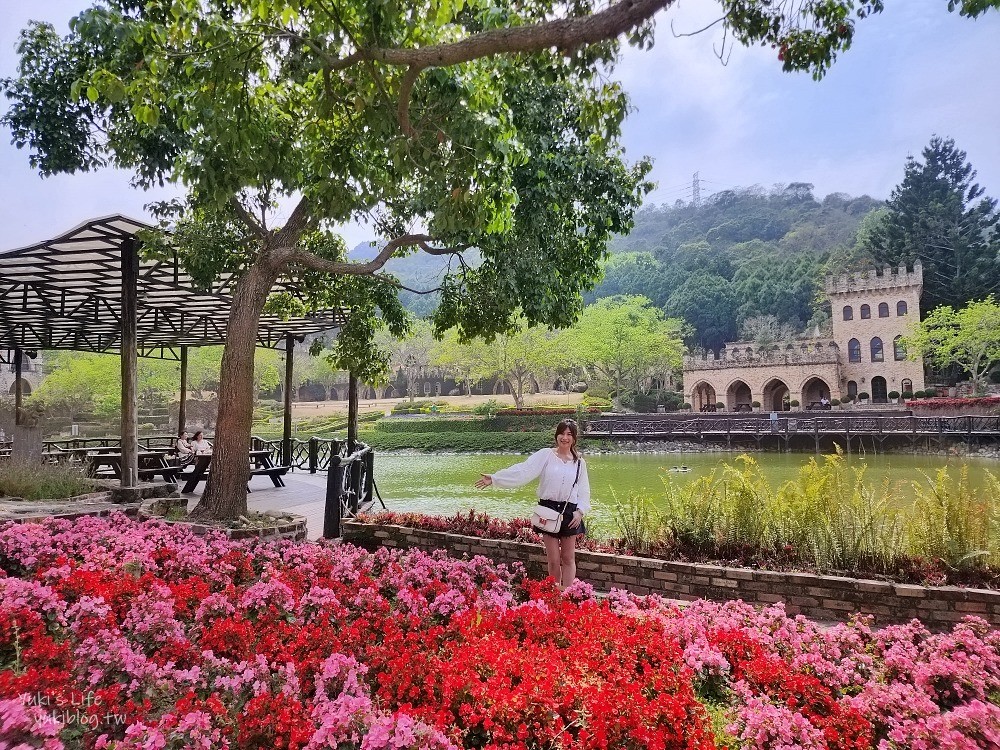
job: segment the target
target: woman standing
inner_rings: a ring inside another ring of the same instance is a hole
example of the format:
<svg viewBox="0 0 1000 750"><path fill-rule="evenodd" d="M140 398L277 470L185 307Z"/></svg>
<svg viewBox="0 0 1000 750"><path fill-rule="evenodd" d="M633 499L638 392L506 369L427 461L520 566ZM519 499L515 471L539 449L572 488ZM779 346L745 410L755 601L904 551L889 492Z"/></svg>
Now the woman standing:
<svg viewBox="0 0 1000 750"><path fill-rule="evenodd" d="M545 547L549 574L562 590L574 581L576 573L575 550L577 537L585 533L584 515L590 510L590 487L586 464L577 451L578 427L573 419L564 419L556 426L554 447L539 450L523 462L489 475L484 474L476 484L480 490L492 485L499 487L518 487L540 477L537 494L540 505L563 512L563 520L559 531L555 533L536 530L541 536Z"/></svg>

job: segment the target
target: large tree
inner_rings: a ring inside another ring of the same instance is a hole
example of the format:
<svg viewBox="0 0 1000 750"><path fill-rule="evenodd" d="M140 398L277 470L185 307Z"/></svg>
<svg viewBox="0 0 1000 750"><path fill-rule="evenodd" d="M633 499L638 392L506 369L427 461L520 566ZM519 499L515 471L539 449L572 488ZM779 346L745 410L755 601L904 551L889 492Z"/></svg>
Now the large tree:
<svg viewBox="0 0 1000 750"><path fill-rule="evenodd" d="M911 156L906 162L903 181L894 189L886 210L867 223L859 237L877 262L894 265L921 260L924 275L922 309L932 310L942 305L959 306L988 294L1000 292L1000 233L997 228L1000 217L995 199L985 196L985 190L975 183L976 172L953 140L934 136L922 153L923 162Z"/></svg>
<svg viewBox="0 0 1000 750"><path fill-rule="evenodd" d="M648 299L638 296L617 296L602 299L584 309L579 325L567 334L568 343L578 361L608 387L619 409L623 395L645 391L652 380L667 381L671 373L680 368L684 349L682 337L687 330L682 320L671 318L665 318L662 311L652 306Z"/></svg>
<svg viewBox="0 0 1000 750"><path fill-rule="evenodd" d="M1000 303L991 295L982 300L975 300L957 310L949 306L941 306L931 311L924 320L916 324L910 334L904 340L911 357L923 356L935 365L944 368L956 365L970 375L975 393L980 394L984 393L985 377L994 364L1000 362Z"/></svg>
<svg viewBox="0 0 1000 750"><path fill-rule="evenodd" d="M376 274L392 256L413 251L456 255L477 247L483 262L474 269L457 259L443 283L434 323L440 331L457 324L465 336L497 334L511 327L519 308L530 323L565 326L578 315L580 293L594 281L610 235L627 231L645 187L646 164L626 165L619 147L620 125L628 107L623 91L607 77L623 34L639 46L651 44L653 16L673 0L495 2L440 0L406 3L330 0L101 0L71 21L70 36L61 39L50 25L34 24L22 34L19 77L2 83L12 105L4 120L42 175L114 166L133 171L140 186L169 181L184 184L187 199L177 208L189 231L174 241L176 251L200 280L227 270L238 274L221 374L222 393L213 471L198 513L229 518L246 508L255 330L274 284L283 275L307 275L311 304L345 304L361 310L342 333L335 358L369 380L388 361L369 344L383 312L402 331L392 280ZM854 19L882 10L882 0L835 0L792 4L745 0L723 0L724 25L741 44L773 44L786 70L810 70L821 76L853 39ZM333 223L367 217L386 241L371 261L353 263L327 233ZM324 285L312 274L366 279L369 283ZM996 2L963 0L961 11L973 15ZM221 239L217 244L201 241L200 228Z"/></svg>

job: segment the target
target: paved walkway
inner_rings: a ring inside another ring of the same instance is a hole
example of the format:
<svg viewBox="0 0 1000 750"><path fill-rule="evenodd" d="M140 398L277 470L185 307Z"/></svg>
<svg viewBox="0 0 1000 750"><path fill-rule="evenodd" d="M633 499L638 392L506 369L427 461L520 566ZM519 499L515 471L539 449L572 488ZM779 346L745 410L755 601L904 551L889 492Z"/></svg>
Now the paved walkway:
<svg viewBox="0 0 1000 750"><path fill-rule="evenodd" d="M265 476L253 476L249 485L251 491L248 497L248 509L254 511L286 511L304 516L307 520L307 533L310 540L318 539L322 535L327 475L325 471L320 473L296 472L284 475L285 487L274 487L269 478ZM201 496L200 492L183 495L189 499L189 510L194 508ZM204 485L200 485L199 490L203 489Z"/></svg>

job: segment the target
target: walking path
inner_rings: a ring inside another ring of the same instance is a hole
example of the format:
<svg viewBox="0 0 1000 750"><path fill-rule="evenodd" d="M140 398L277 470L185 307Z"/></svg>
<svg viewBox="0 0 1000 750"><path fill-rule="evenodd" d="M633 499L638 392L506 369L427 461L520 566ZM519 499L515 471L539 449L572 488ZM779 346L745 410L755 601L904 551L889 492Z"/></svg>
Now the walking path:
<svg viewBox="0 0 1000 750"><path fill-rule="evenodd" d="M275 488L267 476L253 476L249 484L251 492L248 496L248 509L252 511L285 511L304 516L307 520L307 533L310 540L317 540L322 535L327 477L325 472L314 474L296 472L283 475L285 487ZM193 509L200 498L200 492L183 495L189 499L188 508Z"/></svg>

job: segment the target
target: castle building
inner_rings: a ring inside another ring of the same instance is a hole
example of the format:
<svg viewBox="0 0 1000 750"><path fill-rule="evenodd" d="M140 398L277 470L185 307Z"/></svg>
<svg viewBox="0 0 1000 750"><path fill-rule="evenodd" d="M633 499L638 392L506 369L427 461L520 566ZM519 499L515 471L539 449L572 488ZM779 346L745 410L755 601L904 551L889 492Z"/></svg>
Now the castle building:
<svg viewBox="0 0 1000 750"><path fill-rule="evenodd" d="M803 408L820 405L823 400L868 393L872 403L888 403L889 392L906 393L924 389L923 360L910 360L900 341L920 315L919 303L922 287L922 268L918 260L911 272L904 266L854 274L827 277L824 287L832 306L833 338L789 341L761 347L749 342L726 343L718 356L685 356L683 372L686 398L694 411L711 411L721 402L727 411L748 410L753 402L759 402L765 411L781 411L789 401L798 401Z"/></svg>

